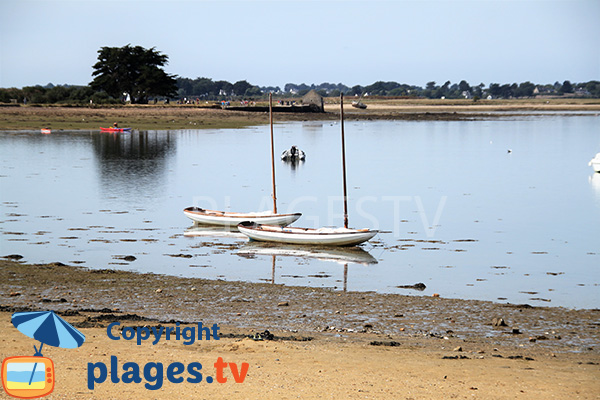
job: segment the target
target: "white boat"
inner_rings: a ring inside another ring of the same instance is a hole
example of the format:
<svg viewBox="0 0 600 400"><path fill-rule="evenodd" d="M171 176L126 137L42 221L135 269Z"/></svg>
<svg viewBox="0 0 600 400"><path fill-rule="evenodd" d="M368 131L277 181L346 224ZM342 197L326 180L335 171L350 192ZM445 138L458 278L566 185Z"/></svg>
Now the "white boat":
<svg viewBox="0 0 600 400"><path fill-rule="evenodd" d="M272 106L272 94L269 95L270 124L271 136L270 134L271 150L272 178L273 192L273 211L242 213L220 211L203 209L195 206L185 208L183 211L186 216L191 219L197 224L212 225L231 228L236 226L242 222L246 221L279 226L285 226L294 222L302 215L301 213L285 214L281 214L277 213L275 175L274 146Z"/></svg>
<svg viewBox="0 0 600 400"><path fill-rule="evenodd" d="M198 224L225 226L234 227L242 222L247 221L270 225L285 226L290 224L297 220L302 215L301 213L287 214L275 214L270 211L245 213L227 212L212 210L208 210L197 207L189 207L183 210L184 214Z"/></svg>
<svg viewBox="0 0 600 400"><path fill-rule="evenodd" d="M292 244L305 245L336 246L354 246L369 240L376 235L378 231L366 229L330 228L322 228L316 229L293 227L286 227L258 224L251 222L243 222L238 225L239 231L247 236L252 240Z"/></svg>
<svg viewBox="0 0 600 400"><path fill-rule="evenodd" d="M595 157L590 161L588 165L592 166L595 172L600 172L600 153L597 153Z"/></svg>

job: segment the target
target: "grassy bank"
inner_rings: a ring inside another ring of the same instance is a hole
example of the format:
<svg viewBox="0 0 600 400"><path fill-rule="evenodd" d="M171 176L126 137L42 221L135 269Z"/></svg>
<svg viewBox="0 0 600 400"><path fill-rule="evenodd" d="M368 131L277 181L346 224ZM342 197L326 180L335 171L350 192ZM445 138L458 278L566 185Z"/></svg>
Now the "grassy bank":
<svg viewBox="0 0 600 400"><path fill-rule="evenodd" d="M237 128L268 123L268 115L264 112L229 111L218 108L192 105L143 105L104 106L5 105L0 107L0 130L36 130L47 127L57 130L98 130L100 126L110 126L117 121L121 127L130 127L140 130L207 129ZM347 119L452 120L494 118L493 112L536 112L540 111L561 112L585 111L600 112L600 99L574 99L480 100L476 102L472 100L383 99L367 99L363 101L369 106L366 110L359 110L351 107L352 98L348 98L345 107ZM339 105L339 98L325 98L325 113L276 113L275 121L332 120L338 119Z"/></svg>

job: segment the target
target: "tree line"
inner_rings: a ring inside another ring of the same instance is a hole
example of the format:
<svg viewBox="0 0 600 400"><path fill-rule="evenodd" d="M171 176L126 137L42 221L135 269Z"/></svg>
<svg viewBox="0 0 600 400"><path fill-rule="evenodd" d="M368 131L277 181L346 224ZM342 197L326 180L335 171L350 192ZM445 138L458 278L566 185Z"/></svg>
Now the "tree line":
<svg viewBox="0 0 600 400"><path fill-rule="evenodd" d="M507 84L491 83L487 86L483 83L473 86L464 80L457 83L446 82L440 85L434 81L428 82L424 87L393 82L378 81L366 86L357 85L350 87L341 83L301 84L287 83L282 90L279 86L256 86L244 80L232 83L222 80L217 81L204 77L193 79L167 74L163 68L168 62L168 56L159 52L155 48L147 49L140 46L127 45L123 47L103 47L98 50L98 60L93 67L93 80L86 86L59 85L33 86L18 88L0 89L0 103L69 104L115 104L128 102L145 104L151 102L181 100L217 101L239 99L264 99L271 93L284 97L302 97L312 89L325 97L337 97L342 93L351 96L371 96L405 98L449 99L522 98L537 96L571 96L600 98L600 81L573 83L567 81L550 84L538 84L527 82Z"/></svg>
<svg viewBox="0 0 600 400"><path fill-rule="evenodd" d="M319 85L297 85L289 83L284 86L284 93L296 93L301 96L311 90L315 90L323 96L337 97L341 92L347 95L366 95L371 96L440 99L444 98L451 99L467 98L471 99L492 98L526 98L536 96L563 96L572 94L584 97L591 97L596 98L600 97L600 81L594 81L572 84L569 80L552 84L535 84L529 81L521 83L506 84L492 83L487 86L482 83L473 87L463 79L461 82L452 84L449 80L442 85L437 85L435 81L428 82L424 88L419 86L389 82L378 81L370 85L348 87L342 84L323 83ZM276 93L280 88L275 88Z"/></svg>

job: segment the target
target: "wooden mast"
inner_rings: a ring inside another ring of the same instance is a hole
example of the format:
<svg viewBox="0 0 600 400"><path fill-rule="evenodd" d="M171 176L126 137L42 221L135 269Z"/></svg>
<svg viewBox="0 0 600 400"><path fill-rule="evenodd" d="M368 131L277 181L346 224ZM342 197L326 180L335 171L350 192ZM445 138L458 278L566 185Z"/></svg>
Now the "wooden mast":
<svg viewBox="0 0 600 400"><path fill-rule="evenodd" d="M273 191L272 189L273 207L273 213L277 215L277 206L275 176L275 171L274 148L274 142L273 123L272 100L272 93L269 93L269 104L270 126L270 137L271 143L272 179L272 183Z"/></svg>
<svg viewBox="0 0 600 400"><path fill-rule="evenodd" d="M340 103L341 111L340 115L341 131L342 156L343 180L343 188L344 210L344 227L348 229L348 214L347 193L346 172L345 149L344 123L343 98L343 92L340 95Z"/></svg>

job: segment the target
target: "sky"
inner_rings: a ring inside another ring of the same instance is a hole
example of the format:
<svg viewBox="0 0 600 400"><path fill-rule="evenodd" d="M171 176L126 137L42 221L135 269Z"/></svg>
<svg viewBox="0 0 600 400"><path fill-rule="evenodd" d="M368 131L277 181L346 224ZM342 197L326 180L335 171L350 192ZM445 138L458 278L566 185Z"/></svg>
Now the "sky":
<svg viewBox="0 0 600 400"><path fill-rule="evenodd" d="M322 0L236 1L185 0L0 0L0 88L53 84L87 85L93 79L92 73L101 47L139 46L156 49L170 58L164 69L168 73L192 79L201 77L232 82L245 80L254 85L283 87L287 83L319 84L324 82L366 86L377 81L392 81L425 87L429 81L459 83L462 79L474 86L479 84L532 82L541 84L568 81L574 83L600 79L600 0L473 0L463 1L441 0L334 1Z"/></svg>

